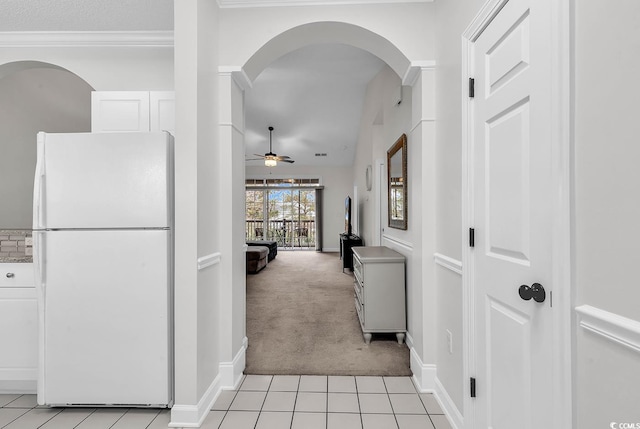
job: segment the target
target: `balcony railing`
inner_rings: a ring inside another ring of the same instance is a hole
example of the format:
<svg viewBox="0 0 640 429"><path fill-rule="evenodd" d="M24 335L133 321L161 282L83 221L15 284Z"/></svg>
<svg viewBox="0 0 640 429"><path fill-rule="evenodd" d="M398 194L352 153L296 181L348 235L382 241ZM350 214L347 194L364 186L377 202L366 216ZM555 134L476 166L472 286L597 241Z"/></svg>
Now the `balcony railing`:
<svg viewBox="0 0 640 429"><path fill-rule="evenodd" d="M302 220L298 221L284 220L283 219L266 221L260 220L246 220L245 234L246 240L267 240L276 241L281 248L315 248L316 238L315 220Z"/></svg>

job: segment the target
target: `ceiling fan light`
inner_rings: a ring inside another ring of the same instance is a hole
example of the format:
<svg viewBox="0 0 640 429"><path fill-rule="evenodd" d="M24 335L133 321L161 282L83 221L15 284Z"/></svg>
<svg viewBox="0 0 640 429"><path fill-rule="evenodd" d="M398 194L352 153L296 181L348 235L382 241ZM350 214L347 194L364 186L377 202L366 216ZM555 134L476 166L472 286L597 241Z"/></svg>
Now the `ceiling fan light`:
<svg viewBox="0 0 640 429"><path fill-rule="evenodd" d="M265 166L268 167L273 167L277 166L277 161L275 159L271 159L267 158L266 160L265 158Z"/></svg>

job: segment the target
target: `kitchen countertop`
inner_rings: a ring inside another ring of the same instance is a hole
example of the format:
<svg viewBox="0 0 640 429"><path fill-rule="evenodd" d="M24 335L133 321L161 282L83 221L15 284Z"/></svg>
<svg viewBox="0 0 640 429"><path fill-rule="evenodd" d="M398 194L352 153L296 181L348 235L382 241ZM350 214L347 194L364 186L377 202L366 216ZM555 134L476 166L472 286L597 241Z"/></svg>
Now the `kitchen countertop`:
<svg viewBox="0 0 640 429"><path fill-rule="evenodd" d="M32 256L25 256L23 257L0 257L0 263L31 263L34 261L33 260Z"/></svg>

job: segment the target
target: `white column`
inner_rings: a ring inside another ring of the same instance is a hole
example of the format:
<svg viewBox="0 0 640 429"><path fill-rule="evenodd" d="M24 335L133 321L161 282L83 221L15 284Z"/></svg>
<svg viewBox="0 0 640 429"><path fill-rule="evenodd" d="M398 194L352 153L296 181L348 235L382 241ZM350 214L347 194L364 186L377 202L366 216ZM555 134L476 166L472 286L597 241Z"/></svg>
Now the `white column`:
<svg viewBox="0 0 640 429"><path fill-rule="evenodd" d="M245 197L244 110L244 91L251 84L239 67L220 67L219 72L219 132L220 150L218 163L220 178L220 202L219 209L221 257L220 270L220 324L222 331L220 337L220 371L223 387L235 387L239 381L245 366L246 334L245 294L246 290L245 273Z"/></svg>
<svg viewBox="0 0 640 429"><path fill-rule="evenodd" d="M435 388L436 350L436 310L435 306L436 296L435 269L433 258L436 247L436 202L435 127L435 64L431 62L413 63L403 83L412 87L412 127L409 138L412 143L413 152L410 156L417 156L421 174L414 176L419 182L409 186L409 202L410 216L419 219L419 246L414 247L413 265L418 272L414 272L414 289L408 303L413 306L411 365L415 377L422 388L430 390Z"/></svg>
<svg viewBox="0 0 640 429"><path fill-rule="evenodd" d="M218 264L219 247L217 209L219 202L217 162L218 156L217 110L218 14L218 3L207 0L186 0L174 3L175 45L174 52L176 113L175 148L175 251L174 356L175 404L171 411L171 427L198 427L207 415L220 388L219 365L219 329Z"/></svg>

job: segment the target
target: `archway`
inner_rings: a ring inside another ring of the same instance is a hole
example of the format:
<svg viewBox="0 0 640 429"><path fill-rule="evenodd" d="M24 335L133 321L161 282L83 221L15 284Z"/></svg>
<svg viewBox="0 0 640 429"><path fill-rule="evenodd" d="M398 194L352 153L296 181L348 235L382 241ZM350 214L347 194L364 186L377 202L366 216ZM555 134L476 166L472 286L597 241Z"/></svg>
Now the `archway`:
<svg viewBox="0 0 640 429"><path fill-rule="evenodd" d="M93 88L83 79L66 69L53 64L36 61L20 61L0 65L0 111L4 112L0 119L0 150L4 154L0 161L0 201L2 201L0 215L1 222L0 229L29 229L31 225L33 174L35 167L36 145L36 133L40 131L55 132L73 132L90 131L91 123L91 92Z"/></svg>
<svg viewBox="0 0 640 429"><path fill-rule="evenodd" d="M242 68L248 79L253 82L260 73L271 63L282 56L307 45L329 43L337 43L349 45L366 51L379 58L391 67L403 80L410 74L411 62L401 51L388 40L378 34L359 26L342 22L325 21L301 25L290 29L271 39L249 58Z"/></svg>
<svg viewBox="0 0 640 429"><path fill-rule="evenodd" d="M430 168L434 159L434 63L430 61L412 61L384 37L362 27L342 22L315 22L291 28L268 41L241 66L221 65L219 76L220 98L225 101L220 105L220 158L226 161L219 163L221 178L220 201L232 201L232 214L221 219L220 231L221 247L229 250L230 258L220 258L221 278L231 278L231 282L221 285L220 296L221 319L228 322L227 327L221 334L221 360L220 371L224 385L233 386L244 370L247 341L245 334L245 300L244 243L238 239L244 236L244 155L243 146L244 142L243 93L266 66L279 57L309 44L324 43L342 43L368 51L385 62L402 78L403 85L411 87L413 106L409 137L415 147L412 156L416 163L414 174L415 209L413 219L423 218L417 246L408 246L401 240L388 240L383 244L416 254L433 254L434 185L434 168ZM431 325L424 327L424 314L430 314L433 300L432 291L423 291L422 285L425 280L431 282L433 275L433 267L410 264L407 269L410 334L408 344L411 349L411 367L418 383L425 382L423 388L432 388L436 367L422 362L435 362L434 351L425 352L424 341L425 331L434 329Z"/></svg>

